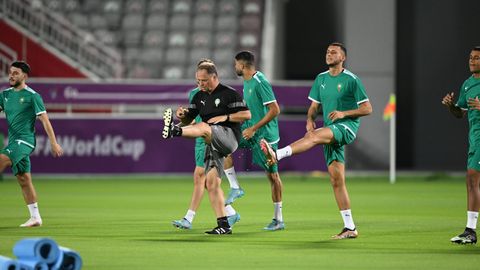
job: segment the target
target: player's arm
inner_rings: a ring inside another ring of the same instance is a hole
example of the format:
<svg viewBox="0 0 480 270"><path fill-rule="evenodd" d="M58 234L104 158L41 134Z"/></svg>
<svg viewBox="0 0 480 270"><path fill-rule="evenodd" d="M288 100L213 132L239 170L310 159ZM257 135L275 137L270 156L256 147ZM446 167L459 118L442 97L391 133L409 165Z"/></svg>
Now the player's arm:
<svg viewBox="0 0 480 270"><path fill-rule="evenodd" d="M267 124L280 114L280 109L278 103L274 101L267 104L268 111L266 115L258 122L256 123L251 127L245 129L242 133L242 134L245 139L249 139L253 137L256 131Z"/></svg>
<svg viewBox="0 0 480 270"><path fill-rule="evenodd" d="M449 93L443 98L442 103L442 104L446 106L452 115L453 115L457 118L461 118L464 117L467 111L468 110L464 110L456 105L455 106L454 99L454 93L452 92L450 93Z"/></svg>
<svg viewBox="0 0 480 270"><path fill-rule="evenodd" d="M340 119L347 118L355 118L365 116L371 114L373 110L370 102L369 101L365 101L359 104L357 109L345 111L332 111L328 116L333 122Z"/></svg>
<svg viewBox="0 0 480 270"><path fill-rule="evenodd" d="M307 113L307 115L306 128L307 132L313 131L316 129L316 125L315 120L318 114L319 108L320 108L320 104L314 101L312 101Z"/></svg>
<svg viewBox="0 0 480 270"><path fill-rule="evenodd" d="M55 134L52 126L49 120L47 113L43 113L39 115L38 114L38 119L41 121L49 139L51 145L51 149L53 156L58 157L62 156L63 154L63 150L59 144L57 143Z"/></svg>

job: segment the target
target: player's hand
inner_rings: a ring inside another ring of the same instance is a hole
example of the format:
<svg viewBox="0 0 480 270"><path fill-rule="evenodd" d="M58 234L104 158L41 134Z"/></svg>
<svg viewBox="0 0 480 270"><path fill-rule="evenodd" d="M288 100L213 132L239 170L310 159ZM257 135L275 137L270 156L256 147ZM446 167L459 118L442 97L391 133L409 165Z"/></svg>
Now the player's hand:
<svg viewBox="0 0 480 270"><path fill-rule="evenodd" d="M176 116L178 119L182 119L185 118L186 114L188 113L188 109L183 107L179 107L176 112Z"/></svg>
<svg viewBox="0 0 480 270"><path fill-rule="evenodd" d="M449 93L443 98L442 103L442 104L448 106L446 107L450 107L454 106L454 102L453 97L454 99L454 93L452 92L450 93Z"/></svg>
<svg viewBox="0 0 480 270"><path fill-rule="evenodd" d="M315 121L311 120L312 119L307 119L306 126L306 131L309 132L314 131L316 129L316 125Z"/></svg>
<svg viewBox="0 0 480 270"><path fill-rule="evenodd" d="M334 122L337 120L342 119L346 116L345 115L344 112L338 111L334 110L336 111L333 111L328 114L328 118Z"/></svg>
<svg viewBox="0 0 480 270"><path fill-rule="evenodd" d="M480 101L478 97L474 97L476 98L469 98L467 102L469 108L471 109L480 110Z"/></svg>
<svg viewBox="0 0 480 270"><path fill-rule="evenodd" d="M227 121L228 116L226 115L220 115L222 116L217 116L209 119L208 122L210 124L218 124L218 123Z"/></svg>
<svg viewBox="0 0 480 270"><path fill-rule="evenodd" d="M57 143L53 144L51 144L51 151L53 156L55 157L59 157L63 155L63 150L61 146Z"/></svg>
<svg viewBox="0 0 480 270"><path fill-rule="evenodd" d="M255 134L257 132L252 128L254 127L251 127L244 129L242 133L243 138L247 140L251 139Z"/></svg>

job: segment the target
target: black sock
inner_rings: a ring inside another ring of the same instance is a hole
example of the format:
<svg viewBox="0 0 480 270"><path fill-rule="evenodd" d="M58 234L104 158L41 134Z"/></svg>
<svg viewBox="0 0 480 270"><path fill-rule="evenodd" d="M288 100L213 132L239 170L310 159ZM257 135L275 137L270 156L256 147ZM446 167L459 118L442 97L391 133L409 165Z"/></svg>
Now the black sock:
<svg viewBox="0 0 480 270"><path fill-rule="evenodd" d="M175 125L176 126L173 126L172 132L172 136L176 137L177 136L182 136L183 131L182 128L179 127Z"/></svg>
<svg viewBox="0 0 480 270"><path fill-rule="evenodd" d="M228 220L226 216L218 218L217 219L217 223L218 227L225 228L229 228L230 226L228 222Z"/></svg>

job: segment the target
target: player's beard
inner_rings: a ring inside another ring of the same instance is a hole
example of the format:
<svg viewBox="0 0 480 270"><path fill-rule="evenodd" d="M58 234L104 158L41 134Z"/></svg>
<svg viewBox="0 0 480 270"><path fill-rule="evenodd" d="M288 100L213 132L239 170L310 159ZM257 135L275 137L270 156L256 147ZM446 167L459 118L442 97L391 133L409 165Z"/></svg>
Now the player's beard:
<svg viewBox="0 0 480 270"><path fill-rule="evenodd" d="M241 70L237 70L235 71L237 75L237 76L242 77L243 75L243 71Z"/></svg>
<svg viewBox="0 0 480 270"><path fill-rule="evenodd" d="M336 61L332 61L331 63L327 63L327 66L331 68L339 65L341 62L342 61L338 60Z"/></svg>
<svg viewBox="0 0 480 270"><path fill-rule="evenodd" d="M12 82L10 82L10 86L14 88L16 88L21 85L22 82L18 80Z"/></svg>

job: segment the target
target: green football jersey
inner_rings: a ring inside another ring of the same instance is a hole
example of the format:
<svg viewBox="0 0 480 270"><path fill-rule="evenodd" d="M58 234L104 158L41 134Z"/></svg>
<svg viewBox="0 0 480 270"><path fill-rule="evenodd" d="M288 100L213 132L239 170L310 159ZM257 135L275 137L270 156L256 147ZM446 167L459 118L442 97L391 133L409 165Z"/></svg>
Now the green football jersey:
<svg viewBox="0 0 480 270"><path fill-rule="evenodd" d="M35 128L34 126L37 116L43 113L47 113L41 96L29 87L28 86L23 89L16 92L14 88L7 89L0 93L0 107L5 113L8 126L8 132L9 142L18 141L19 143L23 143L33 148L36 146L35 135Z"/></svg>
<svg viewBox="0 0 480 270"><path fill-rule="evenodd" d="M251 119L246 121L244 126L251 127L265 117L269 110L267 105L276 101L276 99L271 85L263 73L257 71L250 80L244 80L244 86L243 93L244 99L251 113ZM277 116L256 132L260 136L272 144L280 141Z"/></svg>
<svg viewBox="0 0 480 270"><path fill-rule="evenodd" d="M190 91L189 96L189 103L191 102L196 93L197 93L201 90L198 87ZM202 117L201 119L200 115L196 115L198 116L194 119L196 124L202 122ZM197 139L196 137L196 143L203 143L205 142L203 138L202 137L198 137Z"/></svg>
<svg viewBox="0 0 480 270"><path fill-rule="evenodd" d="M472 74L463 84L460 90L459 98L456 104L458 107L464 110L468 110L467 115L468 115L469 129L469 153L475 152L475 150L479 150L480 144L480 111L475 109L469 109L467 102L469 98L473 98L480 97L480 78L474 78Z"/></svg>
<svg viewBox="0 0 480 270"><path fill-rule="evenodd" d="M318 74L315 80L308 97L312 101L321 104L323 111L324 125L328 126L334 123L328 118L328 114L333 111L344 111L358 109L358 105L369 100L364 87L359 78L351 72L345 69L341 73L336 76L331 76L328 71ZM353 118L346 118L338 120L334 122L343 125L356 136L359 126L361 120L357 117Z"/></svg>

